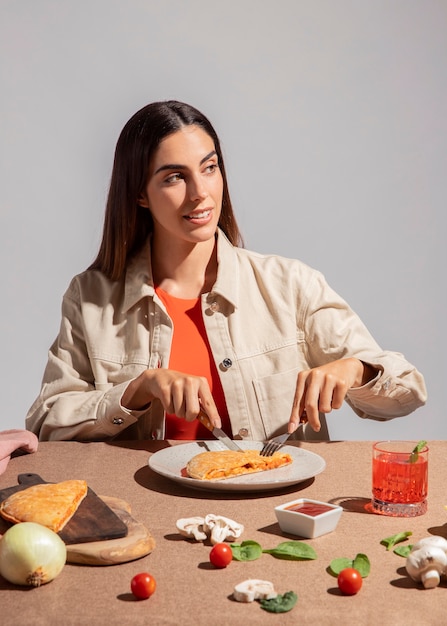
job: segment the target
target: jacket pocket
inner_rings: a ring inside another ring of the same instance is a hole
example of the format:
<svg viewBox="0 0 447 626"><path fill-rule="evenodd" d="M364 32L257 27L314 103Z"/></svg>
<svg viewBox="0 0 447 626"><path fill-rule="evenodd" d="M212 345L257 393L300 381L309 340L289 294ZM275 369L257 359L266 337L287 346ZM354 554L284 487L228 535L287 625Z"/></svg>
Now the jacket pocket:
<svg viewBox="0 0 447 626"><path fill-rule="evenodd" d="M294 368L284 372L280 372L254 380L253 384L262 422L269 437L284 433L287 429L294 398L298 373L302 368ZM308 425L300 428L292 435L290 439L305 440L326 441L330 440L330 436L325 415L320 412L320 420L321 428L319 432L313 431Z"/></svg>
<svg viewBox="0 0 447 626"><path fill-rule="evenodd" d="M253 380L253 385L259 409L260 415L266 431L271 436L284 432L287 426L291 411L296 387L297 378L300 368L294 368L283 372L279 372L260 378Z"/></svg>
<svg viewBox="0 0 447 626"><path fill-rule="evenodd" d="M99 391L106 391L118 384L129 381L141 374L147 368L147 364L142 364L134 361L128 362L107 360L93 359L91 363L95 385L95 389Z"/></svg>

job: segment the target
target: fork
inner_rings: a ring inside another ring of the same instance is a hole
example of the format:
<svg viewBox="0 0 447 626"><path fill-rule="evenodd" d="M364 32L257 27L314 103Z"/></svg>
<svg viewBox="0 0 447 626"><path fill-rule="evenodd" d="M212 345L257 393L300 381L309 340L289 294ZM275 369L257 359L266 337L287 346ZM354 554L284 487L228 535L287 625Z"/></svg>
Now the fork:
<svg viewBox="0 0 447 626"><path fill-rule="evenodd" d="M260 452L260 456L264 456L268 457L273 455L277 451L281 448L290 435L292 433L286 433L272 438L265 442ZM298 424L298 428L302 426L306 422L301 422Z"/></svg>

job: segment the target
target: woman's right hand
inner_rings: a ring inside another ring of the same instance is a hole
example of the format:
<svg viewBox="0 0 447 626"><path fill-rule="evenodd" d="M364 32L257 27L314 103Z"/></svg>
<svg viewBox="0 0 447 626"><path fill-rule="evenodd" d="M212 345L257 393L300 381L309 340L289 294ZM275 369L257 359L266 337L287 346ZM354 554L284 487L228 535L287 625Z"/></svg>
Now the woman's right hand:
<svg viewBox="0 0 447 626"><path fill-rule="evenodd" d="M221 421L206 378L187 374L163 368L157 369L148 369L136 378L130 382L122 398L122 405L129 410L141 410L148 406L155 398L159 399L167 413L173 414L190 422L196 419L200 409L204 409L214 427L221 427Z"/></svg>

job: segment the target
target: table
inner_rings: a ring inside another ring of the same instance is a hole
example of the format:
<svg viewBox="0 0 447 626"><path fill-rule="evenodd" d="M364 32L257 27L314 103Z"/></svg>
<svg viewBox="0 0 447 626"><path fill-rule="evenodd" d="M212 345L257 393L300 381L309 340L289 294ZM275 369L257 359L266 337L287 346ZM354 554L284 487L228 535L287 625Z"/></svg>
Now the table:
<svg viewBox="0 0 447 626"><path fill-rule="evenodd" d="M84 478L97 494L119 497L130 503L134 517L145 524L156 540L156 550L139 560L114 566L86 566L67 564L60 576L47 585L34 589L16 587L0 578L0 617L3 624L64 625L128 624L195 625L331 624L434 625L447 624L447 581L435 589L425 590L405 576L404 559L386 550L379 540L402 531L412 531L411 543L432 533L447 536L445 469L447 441L429 441L429 506L426 515L410 519L385 517L368 513L364 508L370 498L372 441L295 443L322 456L327 464L325 471L311 480L277 492L241 493L207 492L189 489L152 472L148 466L149 454L175 442L116 442L115 443L41 442L37 453L12 458L0 480L0 488L16 485L18 473L38 473L46 480L55 482L72 478ZM232 518L246 526L242 539L255 539L265 548L272 548L285 539L276 522L273 507L300 496L341 503L345 509L335 532L308 541L319 555L316 561L282 561L264 553L256 562L233 562L225 569L213 569L208 559L210 547L201 543L192 543L179 535L175 525L177 518L213 513ZM278 615L263 612L258 603L242 604L230 600L234 585L250 577L271 580L280 594L293 589L298 595L298 602L291 612ZM366 553L371 561L371 572L357 596L343 596L338 592L336 580L325 571L333 558L342 557L354 558L357 553ZM156 593L146 601L134 601L129 585L132 575L148 570L157 580Z"/></svg>

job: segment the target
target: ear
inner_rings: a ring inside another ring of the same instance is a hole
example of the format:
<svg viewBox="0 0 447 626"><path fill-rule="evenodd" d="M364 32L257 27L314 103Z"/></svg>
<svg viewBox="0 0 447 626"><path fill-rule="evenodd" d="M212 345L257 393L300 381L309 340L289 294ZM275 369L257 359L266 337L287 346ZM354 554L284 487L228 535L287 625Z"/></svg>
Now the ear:
<svg viewBox="0 0 447 626"><path fill-rule="evenodd" d="M149 204L148 200L146 196L142 194L138 198L138 205L144 208L145 208L149 209Z"/></svg>

